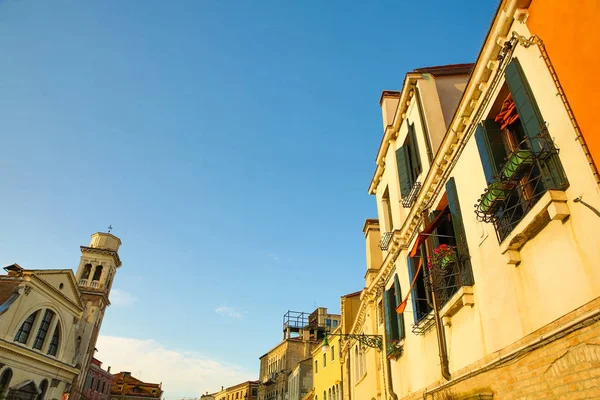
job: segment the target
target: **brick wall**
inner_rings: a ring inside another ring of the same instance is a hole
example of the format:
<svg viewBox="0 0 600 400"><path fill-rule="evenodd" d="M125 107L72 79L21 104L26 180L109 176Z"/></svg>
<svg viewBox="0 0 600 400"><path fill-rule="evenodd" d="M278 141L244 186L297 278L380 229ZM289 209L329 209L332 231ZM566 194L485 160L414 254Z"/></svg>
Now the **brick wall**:
<svg viewBox="0 0 600 400"><path fill-rule="evenodd" d="M495 353L464 369L451 373L458 383L448 385L441 393L450 391L458 398L484 393L494 394L494 399L600 399L600 321L594 322L531 351L520 353L518 357L509 360L482 373L460 381L461 377L474 370L488 365L500 356L527 345L544 334L551 332L590 311L600 307L600 298L559 319L499 352ZM425 392L419 391L401 400L422 400ZM444 384L445 380L440 382L430 388ZM426 398L432 399L431 395Z"/></svg>

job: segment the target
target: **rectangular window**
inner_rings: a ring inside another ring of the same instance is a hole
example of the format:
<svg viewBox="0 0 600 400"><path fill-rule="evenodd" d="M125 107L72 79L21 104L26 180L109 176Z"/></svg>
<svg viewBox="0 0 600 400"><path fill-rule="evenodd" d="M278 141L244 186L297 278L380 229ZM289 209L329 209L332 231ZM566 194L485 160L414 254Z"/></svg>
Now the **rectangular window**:
<svg viewBox="0 0 600 400"><path fill-rule="evenodd" d="M386 338L388 342L397 341L405 338L404 316L403 313L399 313L395 310L403 300L397 273L394 277L394 283L390 289L386 290L383 295L384 297L383 301L384 305L385 320ZM390 351L391 347L386 345L386 349Z"/></svg>
<svg viewBox="0 0 600 400"><path fill-rule="evenodd" d="M335 347L333 346L331 346L331 361L334 361L335 355Z"/></svg>
<svg viewBox="0 0 600 400"><path fill-rule="evenodd" d="M396 150L396 158L400 184L402 198L408 197L413 186L422 171L422 167L416 137L414 123L409 123L408 126L409 131L404 143L401 147Z"/></svg>
<svg viewBox="0 0 600 400"><path fill-rule="evenodd" d="M326 319L326 325L327 327L331 327L332 323L332 320L330 319Z"/></svg>
<svg viewBox="0 0 600 400"><path fill-rule="evenodd" d="M257 388L253 388L251 389L252 391L252 396L257 396Z"/></svg>
<svg viewBox="0 0 600 400"><path fill-rule="evenodd" d="M316 360L314 361L315 369L315 373L318 373L318 361Z"/></svg>
<svg viewBox="0 0 600 400"><path fill-rule="evenodd" d="M494 223L499 241L503 241L536 203L548 190L564 190L569 186L559 156L519 61L515 57L507 66L505 70L506 85L502 88L492 109L497 110L478 126L475 135L476 142L488 186L487 191L481 196L476 212L480 220Z"/></svg>
<svg viewBox="0 0 600 400"><path fill-rule="evenodd" d="M383 226L385 232L393 232L393 224L392 211L390 197L389 193L389 189L387 186L382 197L383 214L384 228Z"/></svg>
<svg viewBox="0 0 600 400"><path fill-rule="evenodd" d="M325 368L327 364L327 359L326 354L323 354L323 368Z"/></svg>
<svg viewBox="0 0 600 400"><path fill-rule="evenodd" d="M36 336L33 347L34 349L41 350L54 315L54 312L48 309L46 309L44 316L40 325L40 327Z"/></svg>
<svg viewBox="0 0 600 400"><path fill-rule="evenodd" d="M332 322L333 324L333 328L336 328L339 324L340 323L336 320L333 320Z"/></svg>

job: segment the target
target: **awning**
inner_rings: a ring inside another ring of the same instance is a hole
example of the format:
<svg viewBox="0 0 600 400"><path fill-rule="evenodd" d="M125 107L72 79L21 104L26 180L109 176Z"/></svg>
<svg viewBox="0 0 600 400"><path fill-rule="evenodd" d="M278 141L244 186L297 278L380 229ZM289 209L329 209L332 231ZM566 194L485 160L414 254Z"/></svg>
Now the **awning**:
<svg viewBox="0 0 600 400"><path fill-rule="evenodd" d="M441 213L431 221L429 225L421 232L418 235L414 245L409 253L411 257L415 257L420 246L424 243L427 238L435 229L444 217L449 211L445 205ZM447 206L447 199L446 204Z"/></svg>

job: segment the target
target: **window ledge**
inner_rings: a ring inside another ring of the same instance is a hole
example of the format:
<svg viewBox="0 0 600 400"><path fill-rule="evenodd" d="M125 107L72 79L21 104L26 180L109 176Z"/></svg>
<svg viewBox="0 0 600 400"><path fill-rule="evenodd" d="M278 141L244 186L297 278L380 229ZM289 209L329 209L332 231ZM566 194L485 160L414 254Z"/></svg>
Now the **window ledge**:
<svg viewBox="0 0 600 400"><path fill-rule="evenodd" d="M440 314L442 321L445 326L451 326L451 317L455 315L462 307L468 306L473 307L474 303L473 286L463 286L459 288L459 289L441 309Z"/></svg>
<svg viewBox="0 0 600 400"><path fill-rule="evenodd" d="M507 264L518 265L521 261L519 251L528 241L532 239L548 225L551 221L556 220L562 221L568 217L570 213L567 203L567 197L564 191L556 190L548 190L518 224L510 234L500 245L500 252L505 255Z"/></svg>

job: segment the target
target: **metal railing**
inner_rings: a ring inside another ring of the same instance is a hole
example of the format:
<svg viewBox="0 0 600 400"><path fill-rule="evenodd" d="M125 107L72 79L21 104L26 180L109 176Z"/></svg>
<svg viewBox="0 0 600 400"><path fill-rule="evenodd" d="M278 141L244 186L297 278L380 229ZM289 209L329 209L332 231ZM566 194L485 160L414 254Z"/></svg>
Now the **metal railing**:
<svg viewBox="0 0 600 400"><path fill-rule="evenodd" d="M415 202L420 191L422 185L421 182L414 182L412 186L410 191L407 196L403 197L402 202L403 207L405 208L409 208L413 206L414 202Z"/></svg>
<svg viewBox="0 0 600 400"><path fill-rule="evenodd" d="M568 186L568 182L558 156L558 151L545 129L537 137L524 139L515 150L506 158L506 162L502 169L486 189L475 206L475 212L479 221L494 223L499 241L503 241L512 231L515 227L547 191L552 189L565 190Z"/></svg>
<svg viewBox="0 0 600 400"><path fill-rule="evenodd" d="M88 284L88 280L86 279L80 279L79 281L79 285L82 286L87 286Z"/></svg>
<svg viewBox="0 0 600 400"><path fill-rule="evenodd" d="M387 251L389 248L390 243L393 236L393 232L384 232L382 236L380 241L379 246L382 251Z"/></svg>

